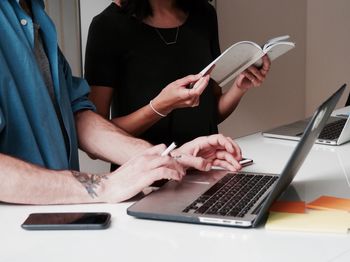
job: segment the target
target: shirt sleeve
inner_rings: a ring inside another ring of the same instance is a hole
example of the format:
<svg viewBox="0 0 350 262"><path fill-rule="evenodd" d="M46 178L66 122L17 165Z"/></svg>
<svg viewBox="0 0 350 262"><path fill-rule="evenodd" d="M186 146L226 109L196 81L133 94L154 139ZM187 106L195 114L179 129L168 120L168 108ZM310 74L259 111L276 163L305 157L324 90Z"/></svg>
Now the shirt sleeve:
<svg viewBox="0 0 350 262"><path fill-rule="evenodd" d="M215 8L208 4L210 6L208 12L209 12L210 22L211 40L211 51L212 55L214 58L218 57L221 53L219 39L218 29L218 25L217 16Z"/></svg>
<svg viewBox="0 0 350 262"><path fill-rule="evenodd" d="M119 59L117 53L120 48L118 45L118 41L114 41L118 38L115 21L109 21L107 17L102 15L100 15L94 18L89 28L85 57L85 72L84 76L90 85L102 86L115 87L118 69L118 61Z"/></svg>
<svg viewBox="0 0 350 262"><path fill-rule="evenodd" d="M63 66L64 73L70 99L72 109L73 113L77 112L84 109L96 111L94 104L88 99L88 95L90 91L90 88L88 84L85 79L77 77L72 76L71 68L59 49L59 58Z"/></svg>
<svg viewBox="0 0 350 262"><path fill-rule="evenodd" d="M5 126L5 121L4 116L2 112L2 110L0 107L0 134Z"/></svg>

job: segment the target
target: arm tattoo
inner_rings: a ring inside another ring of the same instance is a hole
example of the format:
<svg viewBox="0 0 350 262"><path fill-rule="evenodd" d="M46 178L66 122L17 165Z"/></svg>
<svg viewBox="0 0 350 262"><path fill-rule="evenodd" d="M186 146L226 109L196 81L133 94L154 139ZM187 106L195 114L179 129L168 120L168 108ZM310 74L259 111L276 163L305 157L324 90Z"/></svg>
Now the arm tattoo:
<svg viewBox="0 0 350 262"><path fill-rule="evenodd" d="M84 186L90 196L93 198L98 196L95 190L98 186L100 186L102 179L107 179L107 176L105 175L92 174L79 172L77 171L71 171L73 176Z"/></svg>

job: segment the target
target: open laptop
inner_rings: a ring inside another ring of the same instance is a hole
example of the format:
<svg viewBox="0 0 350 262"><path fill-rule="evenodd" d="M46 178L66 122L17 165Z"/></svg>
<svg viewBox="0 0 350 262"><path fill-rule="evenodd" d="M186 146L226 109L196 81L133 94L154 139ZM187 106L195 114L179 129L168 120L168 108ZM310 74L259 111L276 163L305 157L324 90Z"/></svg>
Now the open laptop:
<svg viewBox="0 0 350 262"><path fill-rule="evenodd" d="M326 125L323 129L316 141L316 143L330 145L340 145L349 141L350 141L350 118L346 115L340 115L338 116L331 116L328 120ZM267 137L283 139L294 140L300 140L301 137L310 119L307 119L299 121L293 123L281 126L262 132L263 136Z"/></svg>
<svg viewBox="0 0 350 262"><path fill-rule="evenodd" d="M298 171L312 147L314 143L327 121L344 90L346 86L343 86L319 107L310 121L300 141L297 145L281 174L267 174L248 172L243 172L210 174L206 173L188 175L183 178L182 182L170 181L158 190L148 195L128 208L127 212L129 215L141 218L183 222L232 226L243 227L254 227L258 225L268 212L271 205L289 185Z"/></svg>

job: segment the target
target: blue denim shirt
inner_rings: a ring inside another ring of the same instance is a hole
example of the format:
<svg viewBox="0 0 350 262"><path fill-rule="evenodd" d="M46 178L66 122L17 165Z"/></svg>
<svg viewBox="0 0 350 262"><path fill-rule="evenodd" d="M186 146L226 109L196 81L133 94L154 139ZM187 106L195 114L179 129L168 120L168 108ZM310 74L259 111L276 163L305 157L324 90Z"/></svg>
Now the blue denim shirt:
<svg viewBox="0 0 350 262"><path fill-rule="evenodd" d="M74 113L80 110L87 109L95 110L94 106L87 98L89 87L85 80L72 76L70 67L58 47L56 30L53 23L44 10L44 4L42 0L32 0L32 10L35 21L41 26L43 40L50 63L55 94L62 114L63 120L69 139L69 152L67 156L64 139L54 106L52 102L36 60L33 50L34 46L34 34L33 21L20 7L17 0L0 0L0 152L50 169L79 169L77 136L75 128Z"/></svg>

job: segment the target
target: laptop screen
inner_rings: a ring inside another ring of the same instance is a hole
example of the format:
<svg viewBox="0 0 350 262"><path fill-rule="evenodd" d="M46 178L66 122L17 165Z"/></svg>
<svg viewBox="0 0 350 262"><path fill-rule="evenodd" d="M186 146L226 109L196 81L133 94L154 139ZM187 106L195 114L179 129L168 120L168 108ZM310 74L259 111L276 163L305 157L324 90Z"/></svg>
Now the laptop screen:
<svg viewBox="0 0 350 262"><path fill-rule="evenodd" d="M314 143L322 130L340 98L346 87L346 84L344 84L328 99L317 109L307 126L302 137L297 145L284 169L278 181L267 198L262 207L257 218L254 223L254 225L257 225L265 215L275 199L283 192L292 181L311 149Z"/></svg>

